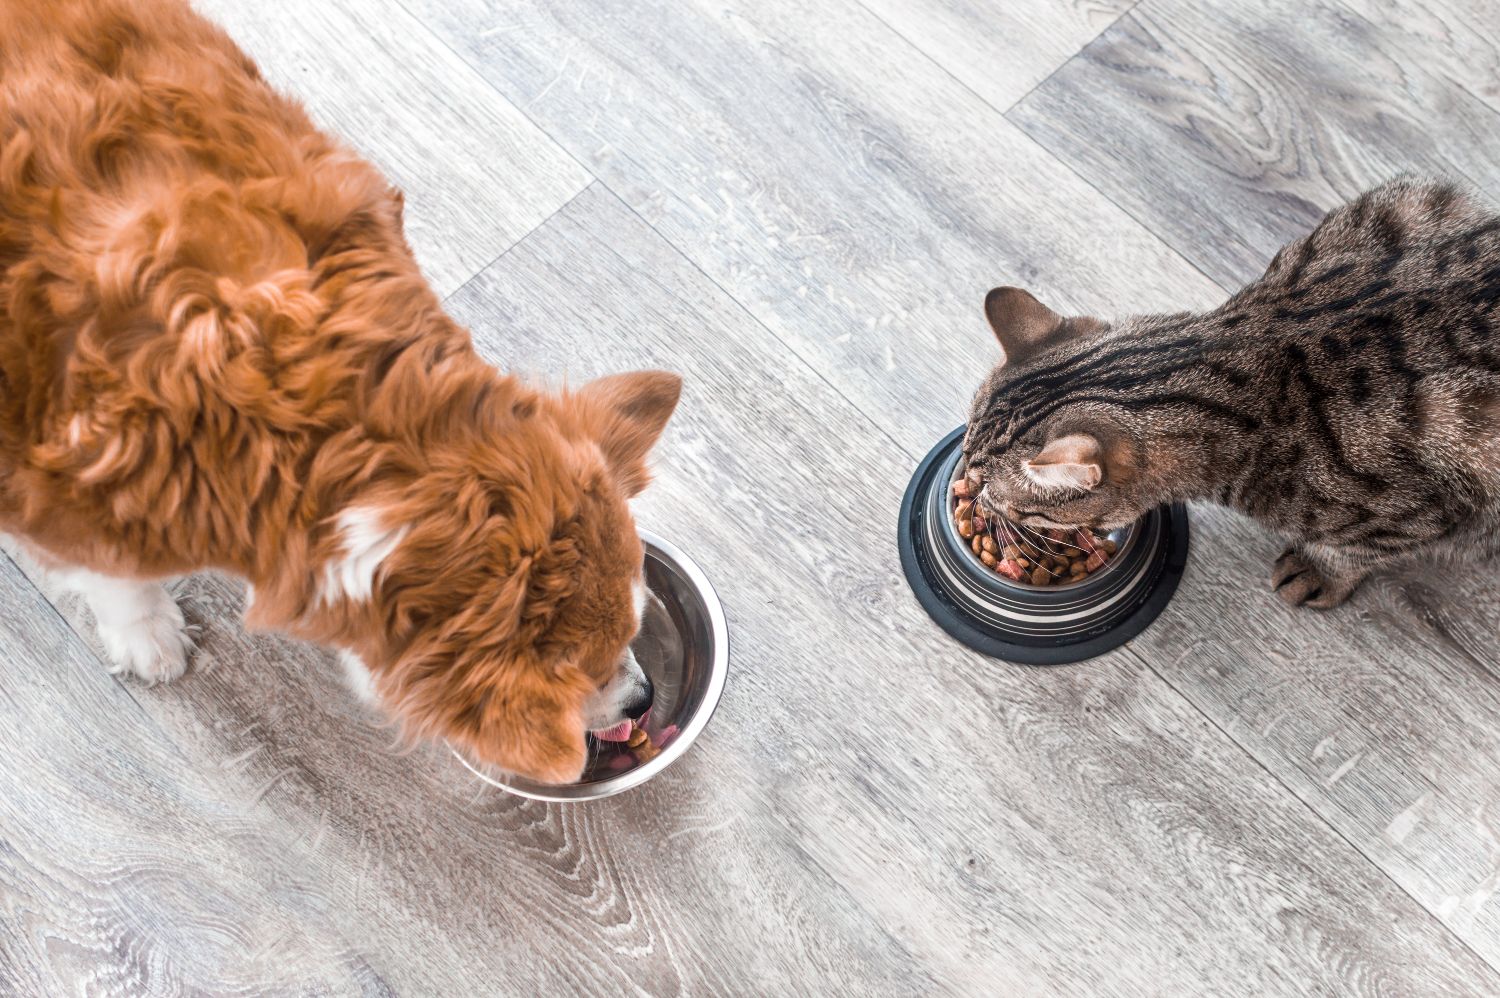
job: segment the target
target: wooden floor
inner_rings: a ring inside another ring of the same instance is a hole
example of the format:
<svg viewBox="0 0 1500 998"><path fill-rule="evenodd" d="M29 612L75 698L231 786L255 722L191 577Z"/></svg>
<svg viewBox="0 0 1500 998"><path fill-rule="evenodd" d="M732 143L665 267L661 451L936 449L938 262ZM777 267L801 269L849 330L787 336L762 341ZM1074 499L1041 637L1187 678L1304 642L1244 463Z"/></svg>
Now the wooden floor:
<svg viewBox="0 0 1500 998"><path fill-rule="evenodd" d="M106 676L77 606L49 604L14 565L0 558L0 994L470 994L1495 995L1500 983L1500 569L1378 583L1332 615L1289 611L1264 590L1277 542L1233 514L1197 507L1190 569L1173 603L1147 634L1099 661L1045 671L1005 665L960 649L925 618L901 579L892 529L903 488L920 454L961 419L967 398L997 353L978 308L992 284L1021 283L1064 311L1178 310L1215 304L1333 204L1404 168L1439 171L1500 191L1500 7L1483 0L448 0L205 0L269 73L405 188L411 242L453 311L499 365L574 379L643 365L680 369L688 383L639 520L689 549L719 586L733 633L732 679L713 725L679 766L640 790L593 806L540 806L488 791L438 750L404 752L343 690L325 653L239 629L239 584L206 577L179 586L203 645L192 673L171 687L147 688Z"/></svg>

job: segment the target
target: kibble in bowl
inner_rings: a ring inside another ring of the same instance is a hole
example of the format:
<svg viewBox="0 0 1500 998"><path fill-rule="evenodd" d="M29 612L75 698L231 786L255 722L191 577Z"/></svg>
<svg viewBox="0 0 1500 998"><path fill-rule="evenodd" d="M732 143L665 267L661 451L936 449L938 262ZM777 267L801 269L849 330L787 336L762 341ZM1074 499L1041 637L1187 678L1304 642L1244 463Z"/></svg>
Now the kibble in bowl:
<svg viewBox="0 0 1500 998"><path fill-rule="evenodd" d="M1061 529L1039 529L990 515L979 508L977 497L984 486L984 479L973 470L956 475L950 486L950 512L957 534L984 567L1013 584L1041 588L1055 588L1081 583L1106 566L1119 550L1117 540L1083 528Z"/></svg>

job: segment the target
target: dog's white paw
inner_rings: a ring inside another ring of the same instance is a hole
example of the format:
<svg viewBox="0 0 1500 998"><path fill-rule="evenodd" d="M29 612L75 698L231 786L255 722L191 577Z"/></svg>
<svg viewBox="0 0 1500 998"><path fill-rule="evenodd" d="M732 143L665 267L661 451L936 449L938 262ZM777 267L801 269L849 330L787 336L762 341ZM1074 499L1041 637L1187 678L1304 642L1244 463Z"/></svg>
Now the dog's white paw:
<svg viewBox="0 0 1500 998"><path fill-rule="evenodd" d="M155 593L130 609L137 611L127 616L108 613L98 616L96 630L112 663L110 672L132 674L149 683L167 682L177 678L185 672L193 644L180 609L170 595L157 586Z"/></svg>
<svg viewBox="0 0 1500 998"><path fill-rule="evenodd" d="M343 649L338 652L338 658L344 670L346 682L349 688L362 703L369 705L379 705L379 699L372 676L361 658L350 650Z"/></svg>

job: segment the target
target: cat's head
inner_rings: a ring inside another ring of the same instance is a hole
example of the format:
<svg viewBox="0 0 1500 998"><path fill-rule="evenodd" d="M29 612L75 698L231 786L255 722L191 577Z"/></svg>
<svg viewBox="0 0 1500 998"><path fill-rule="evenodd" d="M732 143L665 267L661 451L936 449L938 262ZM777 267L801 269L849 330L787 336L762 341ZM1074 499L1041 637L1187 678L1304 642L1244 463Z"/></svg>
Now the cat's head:
<svg viewBox="0 0 1500 998"><path fill-rule="evenodd" d="M1059 316L1021 288L1006 287L993 289L985 300L985 313L1005 355L974 397L963 449L969 468L978 470L987 483L980 497L980 508L1030 526L1115 528L1134 521L1159 501L1144 488L1140 439L1122 407L1100 400L1100 392L1089 390L1087 364L1096 344L1110 332L1108 324L1093 318Z"/></svg>

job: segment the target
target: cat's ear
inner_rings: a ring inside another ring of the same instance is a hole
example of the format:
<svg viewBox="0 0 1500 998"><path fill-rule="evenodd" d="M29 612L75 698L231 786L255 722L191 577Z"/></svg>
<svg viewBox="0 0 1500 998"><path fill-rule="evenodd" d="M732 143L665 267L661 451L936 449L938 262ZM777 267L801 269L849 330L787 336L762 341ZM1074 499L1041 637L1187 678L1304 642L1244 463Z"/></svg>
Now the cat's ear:
<svg viewBox="0 0 1500 998"><path fill-rule="evenodd" d="M1024 465L1025 474L1034 482L1045 487L1081 490L1090 490L1098 486L1103 477L1103 453L1100 443L1094 436L1084 433L1075 433L1055 438L1047 443L1042 451Z"/></svg>
<svg viewBox="0 0 1500 998"><path fill-rule="evenodd" d="M1028 292L1017 287L997 287L988 292L984 305L985 314L1004 354L1004 363L1011 364L1017 363L1040 351L1062 329L1063 317L1049 309Z"/></svg>

